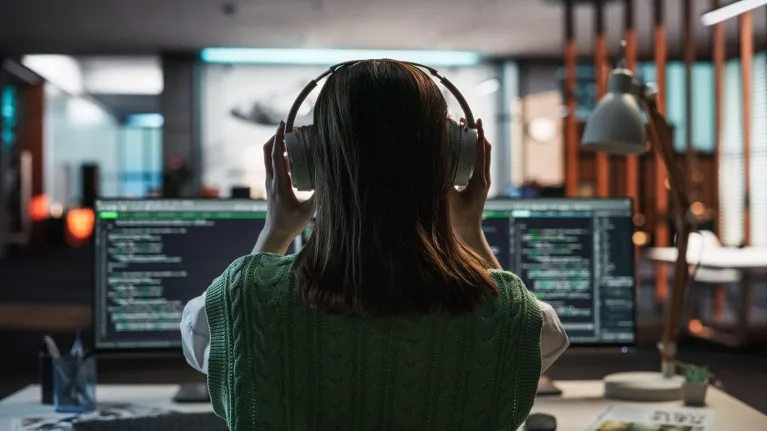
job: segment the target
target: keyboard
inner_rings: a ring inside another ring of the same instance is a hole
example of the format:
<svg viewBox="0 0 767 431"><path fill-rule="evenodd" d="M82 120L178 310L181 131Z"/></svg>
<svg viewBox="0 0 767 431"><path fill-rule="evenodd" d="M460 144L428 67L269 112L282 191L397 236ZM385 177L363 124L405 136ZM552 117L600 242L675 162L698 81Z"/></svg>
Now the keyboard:
<svg viewBox="0 0 767 431"><path fill-rule="evenodd" d="M96 420L77 422L73 424L74 431L229 431L228 427L224 421L212 413L171 413L162 415L133 418L122 418L107 420L100 419Z"/></svg>

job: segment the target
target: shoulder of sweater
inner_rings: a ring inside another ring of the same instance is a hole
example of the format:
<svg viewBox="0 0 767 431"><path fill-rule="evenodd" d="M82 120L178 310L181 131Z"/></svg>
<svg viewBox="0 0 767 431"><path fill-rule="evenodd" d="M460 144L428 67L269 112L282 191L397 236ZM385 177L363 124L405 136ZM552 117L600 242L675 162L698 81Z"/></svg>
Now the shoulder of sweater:
<svg viewBox="0 0 767 431"><path fill-rule="evenodd" d="M295 259L295 255L282 255L270 253L255 253L237 258L227 269L224 274L225 281L227 290L233 291L243 289L268 289L269 286L273 286L280 281L286 279L286 277L292 270Z"/></svg>
<svg viewBox="0 0 767 431"><path fill-rule="evenodd" d="M522 291L529 292L521 279L515 274L509 271L492 269L489 272L496 283L499 290L510 290L516 293Z"/></svg>
<svg viewBox="0 0 767 431"><path fill-rule="evenodd" d="M501 298L507 298L511 301L515 301L521 304L523 303L532 309L536 310L539 315L541 311L540 306L535 295L527 288L522 280L515 274L511 272L503 270L490 270L490 274L495 281Z"/></svg>
<svg viewBox="0 0 767 431"><path fill-rule="evenodd" d="M250 302L246 299L243 303L243 299L259 297L264 298L271 297L271 293L286 280L290 280L295 256L291 255L286 256L269 253L255 253L237 258L228 267L213 283L207 290L206 306L209 315L214 310L233 309L238 309L243 305Z"/></svg>
<svg viewBox="0 0 767 431"><path fill-rule="evenodd" d="M255 272L270 272L288 269L293 265L295 259L295 255L282 255L270 253L259 252L243 256L237 259L227 268L227 272L231 275L239 275L240 273Z"/></svg>

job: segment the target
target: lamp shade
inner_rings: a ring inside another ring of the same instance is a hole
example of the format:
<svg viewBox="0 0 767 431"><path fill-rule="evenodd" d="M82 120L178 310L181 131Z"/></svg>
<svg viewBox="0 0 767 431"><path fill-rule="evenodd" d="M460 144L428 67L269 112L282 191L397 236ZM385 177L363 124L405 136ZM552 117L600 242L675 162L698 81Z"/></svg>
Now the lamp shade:
<svg viewBox="0 0 767 431"><path fill-rule="evenodd" d="M586 124L582 142L584 149L618 155L640 154L646 152L646 141L644 120L635 97L632 93L633 77L630 71L625 69L616 69L611 74L609 83L608 92L598 103Z"/></svg>

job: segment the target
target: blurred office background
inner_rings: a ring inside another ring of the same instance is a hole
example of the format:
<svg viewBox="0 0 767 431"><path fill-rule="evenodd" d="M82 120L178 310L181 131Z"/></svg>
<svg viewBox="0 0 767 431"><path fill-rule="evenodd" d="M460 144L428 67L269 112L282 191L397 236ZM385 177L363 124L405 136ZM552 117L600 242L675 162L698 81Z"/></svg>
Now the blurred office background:
<svg viewBox="0 0 767 431"><path fill-rule="evenodd" d="M639 157L634 178L627 176L627 160L615 157L601 163L594 154L571 149L596 103L605 74L621 58L626 16L625 1L605 1L602 18L606 24L604 49L594 41L597 15L592 2L575 2L573 37L567 40L563 1L327 0L253 1L165 0L32 2L0 1L0 127L0 340L12 346L0 361L0 396L36 378L34 360L43 333L69 334L90 328L93 274L89 241L94 219L87 212L95 197L195 196L229 197L233 188L246 187L253 198L263 197L264 169L260 150L303 87L337 58L336 49L378 49L381 56L420 55L451 79L467 98L476 116L482 118L493 148L493 196L634 197L640 341L651 348L605 367L654 369L658 364L651 346L661 330L662 307L673 275L670 267L643 258L645 247L673 245L668 184L653 152ZM635 72L644 81L662 81L661 99L673 129L673 144L690 186L694 213L703 227L715 233L724 246L767 246L767 9L757 9L746 37L737 18L723 24L723 55L716 61L714 31L700 23L699 15L712 7L710 1L653 1L631 1L637 42ZM702 318L684 326L684 339L744 400L767 412L767 402L748 388L767 384L763 350L767 307L767 280L763 272L750 280L751 334L735 343L720 340L700 328L733 325L741 312L742 283L719 283L702 289L698 299ZM605 373L575 354L551 371L558 378L598 378ZM269 51L203 51L210 47L262 47ZM310 121L314 93L300 110L299 122ZM451 114L461 116L459 106L449 97ZM575 47L573 53L566 68L565 46ZM184 374L179 359L167 366ZM288 55L280 49L312 49ZM568 78L574 80L574 92L566 91Z"/></svg>

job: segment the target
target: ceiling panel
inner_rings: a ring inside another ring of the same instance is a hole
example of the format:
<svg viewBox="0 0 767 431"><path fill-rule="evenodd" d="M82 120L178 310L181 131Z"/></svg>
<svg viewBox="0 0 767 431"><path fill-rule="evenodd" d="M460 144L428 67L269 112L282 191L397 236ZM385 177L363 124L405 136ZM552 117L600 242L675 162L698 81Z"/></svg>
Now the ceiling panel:
<svg viewBox="0 0 767 431"><path fill-rule="evenodd" d="M560 56L562 51L562 6L539 0L245 0L240 1L210 0L75 0L57 1L35 0L0 0L0 50L9 53L131 54L154 53L169 50L193 50L208 46L223 46L430 49L451 49L474 50L489 54L528 56ZM681 54L682 28L682 0L666 0L670 55ZM579 52L585 56L591 54L593 43L593 7L582 5L577 7L576 18ZM648 54L652 47L652 15L649 0L634 0L641 51ZM611 54L618 55L622 30L622 1L609 3L606 14L608 38ZM767 45L767 7L756 11L756 47ZM710 52L709 33L696 18L694 30L701 55ZM737 42L737 23L734 19L727 26L730 42ZM711 1L695 0L696 17L707 9Z"/></svg>

